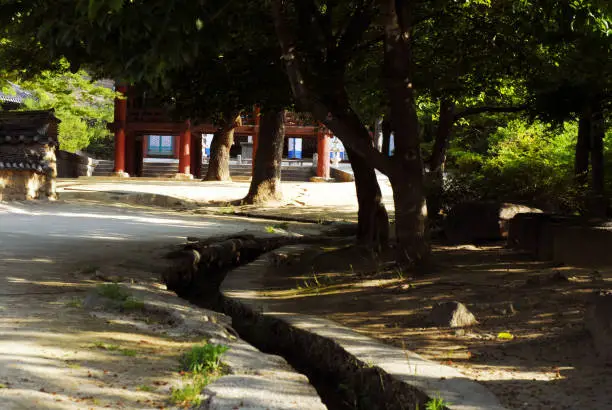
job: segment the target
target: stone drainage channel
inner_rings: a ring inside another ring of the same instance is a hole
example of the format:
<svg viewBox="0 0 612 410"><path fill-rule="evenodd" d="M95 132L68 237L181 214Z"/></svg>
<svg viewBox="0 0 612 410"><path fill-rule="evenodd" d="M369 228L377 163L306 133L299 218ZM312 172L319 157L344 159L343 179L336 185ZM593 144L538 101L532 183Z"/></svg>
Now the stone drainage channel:
<svg viewBox="0 0 612 410"><path fill-rule="evenodd" d="M437 395L431 393L439 387L446 392L454 390L456 386L446 389L450 381L445 381L447 375L436 368L425 377L442 379L432 389L428 382L410 384L378 366L357 356L332 337L326 337L296 325L295 319L289 320L281 314L269 314L237 298L225 295L222 284L226 277L246 268L248 264L263 266L270 261L266 254L288 244L286 239L255 245L260 239L240 238L238 243L232 242L230 246L217 244L211 255L209 243L198 250L188 245L182 252L174 255L173 271L164 277L169 289L174 291L181 297L201 307L218 311L231 317L233 327L243 339L265 353L282 356L297 371L307 376L326 406L333 410L356 409L371 410L404 409L427 409L427 404ZM460 387L460 394L450 398L465 397L473 392L476 397L463 403L449 402L448 408L455 409L503 410L497 399L483 387L463 378L466 385ZM227 251L230 247L235 255L227 262ZM345 339L359 339L358 335L349 334ZM374 346L366 341L361 350ZM450 372L448 379L457 378L457 373ZM250 246L244 243L254 239Z"/></svg>

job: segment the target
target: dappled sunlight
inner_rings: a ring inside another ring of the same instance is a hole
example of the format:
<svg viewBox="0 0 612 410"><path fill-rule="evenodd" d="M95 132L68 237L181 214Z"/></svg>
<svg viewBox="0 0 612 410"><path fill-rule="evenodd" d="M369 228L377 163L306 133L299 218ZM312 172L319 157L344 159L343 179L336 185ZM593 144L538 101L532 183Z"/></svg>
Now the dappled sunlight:
<svg viewBox="0 0 612 410"><path fill-rule="evenodd" d="M317 318L327 318L396 347L414 364L412 352L461 372L452 377L473 378L485 384L501 397L527 392L525 398L544 390L547 397L554 397L559 388L562 394L578 388L584 394L592 385L605 386L612 380L612 371L603 368L582 326L587 296L597 290L612 288L612 269L597 271L534 261L501 247L489 246L460 251L452 247L435 247L437 265L434 273L414 278L410 272L395 272L391 269L377 272L354 272L348 268L326 269L334 265L339 267L351 260L351 252L338 253L345 261L320 262L327 268L320 269L315 281L312 274L299 272L293 265L264 271L258 285L261 290L233 289L232 295L256 302L266 312L286 312L287 316L274 314L307 329L342 340L357 353L370 356L368 341L341 332L335 333L332 326ZM462 301L480 322L471 328L455 329L434 327L429 321L428 314L435 303ZM428 380L436 377L405 365L391 368L409 378L409 372ZM309 315L308 320L290 319L294 313ZM612 402L612 391L604 393Z"/></svg>

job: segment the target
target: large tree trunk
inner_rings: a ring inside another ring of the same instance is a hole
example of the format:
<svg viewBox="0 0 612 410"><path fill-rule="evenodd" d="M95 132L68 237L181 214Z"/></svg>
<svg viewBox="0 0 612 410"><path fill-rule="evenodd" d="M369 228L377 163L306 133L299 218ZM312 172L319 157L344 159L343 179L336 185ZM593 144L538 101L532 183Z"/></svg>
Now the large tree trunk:
<svg viewBox="0 0 612 410"><path fill-rule="evenodd" d="M253 174L249 191L243 202L249 204L260 203L264 203L268 201L280 200L282 196L280 183L281 181L281 168L285 130L285 110L280 111L267 111L262 115L258 146L255 154L255 162Z"/></svg>
<svg viewBox="0 0 612 410"><path fill-rule="evenodd" d="M388 214L382 200L382 195L375 171L365 160L350 148L346 148L347 153L351 161L351 166L355 177L355 181L358 204L358 241L362 244L377 250L387 246L389 235L389 225Z"/></svg>
<svg viewBox="0 0 612 410"><path fill-rule="evenodd" d="M434 143L431 156L429 160L429 169L426 180L428 217L432 218L436 218L439 214L442 208L444 167L452 129L455 119L455 102L443 98L440 102L440 115Z"/></svg>
<svg viewBox="0 0 612 410"><path fill-rule="evenodd" d="M426 233L426 223L427 219L424 194L423 167L421 156L418 120L412 84L411 66L412 58L410 45L411 39L411 28L407 26L410 17L407 2L396 2L396 0L381 0L381 7L384 18L385 34L385 77L390 106L390 120L395 139L395 149L388 175L392 186L395 205L396 234L400 260L417 268L423 267L429 260L430 249Z"/></svg>
<svg viewBox="0 0 612 410"><path fill-rule="evenodd" d="M580 116L577 141L575 151L575 165L574 163L575 178L578 188L582 190L588 184L589 164L589 158L591 139L591 113L590 109L584 109Z"/></svg>
<svg viewBox="0 0 612 410"><path fill-rule="evenodd" d="M605 190L604 159L604 147L603 142L605 135L605 119L601 102L598 100L593 103L591 121L591 169L592 173L591 188L591 195L589 207L589 212L592 216L599 217L605 217L607 212L607 206L608 202Z"/></svg>
<svg viewBox="0 0 612 410"><path fill-rule="evenodd" d="M332 82L340 101L333 101L334 110L320 97L331 94L329 89L318 89L308 80L302 67L290 22L287 15L287 3L282 0L274 0L271 4L275 26L287 70L287 74L295 98L302 107L311 112L316 119L327 126L343 143L351 160L356 182L359 211L359 240L375 247L383 246L387 242L388 236L388 217L381 199L380 189L372 163L381 159L373 157L369 153L383 157L374 147L366 128L346 103L347 99L342 97L345 93L341 76Z"/></svg>
<svg viewBox="0 0 612 410"><path fill-rule="evenodd" d="M241 125L241 119L239 114L233 114L228 116L229 120L216 131L213 137L211 144L209 165L206 176L203 180L210 181L231 181L229 166L230 156L230 149L234 142L234 132L235 128Z"/></svg>

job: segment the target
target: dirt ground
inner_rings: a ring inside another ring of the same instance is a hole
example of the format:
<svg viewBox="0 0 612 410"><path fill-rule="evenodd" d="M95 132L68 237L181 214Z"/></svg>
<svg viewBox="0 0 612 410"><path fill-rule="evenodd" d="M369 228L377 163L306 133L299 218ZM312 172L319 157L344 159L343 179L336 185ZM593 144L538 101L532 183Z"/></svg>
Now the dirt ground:
<svg viewBox="0 0 612 410"><path fill-rule="evenodd" d="M123 205L111 206L84 202L33 202L0 203L0 410L35 409L77 410L86 409L145 409L176 408L169 404L170 388L182 386L183 378L178 370L180 355L195 343L201 343L206 336L181 331L155 316L134 313L120 314L85 307L85 298L104 282L117 281L141 288L144 302L161 298L171 307L184 313L185 307L173 293L164 290L159 282L164 266L163 256L171 247L184 242L187 236L209 236L239 232L245 229L264 232L269 222L217 216L212 218Z"/></svg>
<svg viewBox="0 0 612 410"><path fill-rule="evenodd" d="M414 351L429 359L455 367L467 376L484 384L510 409L612 409L612 368L601 364L583 324L584 311L590 295L597 290L612 289L612 271L598 271L559 266L533 261L526 255L516 253L499 246L469 246L455 247L435 246L434 253L436 267L433 273L420 277L413 277L353 248L319 250L325 252L304 257L297 263L287 261L266 277L266 300L285 311L324 316L390 344ZM427 322L427 315L434 304L446 301L461 301L477 316L479 324L471 328L455 330L431 327ZM509 333L513 339L500 337L500 333Z"/></svg>

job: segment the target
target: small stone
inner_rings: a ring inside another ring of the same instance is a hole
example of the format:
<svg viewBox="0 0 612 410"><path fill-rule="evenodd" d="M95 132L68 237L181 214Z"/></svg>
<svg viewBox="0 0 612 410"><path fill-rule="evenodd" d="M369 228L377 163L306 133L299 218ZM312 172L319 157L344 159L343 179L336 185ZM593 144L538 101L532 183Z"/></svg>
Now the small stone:
<svg viewBox="0 0 612 410"><path fill-rule="evenodd" d="M478 323L475 316L469 311L465 305L459 302L454 301L452 302L447 302L436 305L431 311L428 317L429 322L439 327L449 327L453 328L464 327L468 327Z"/></svg>

